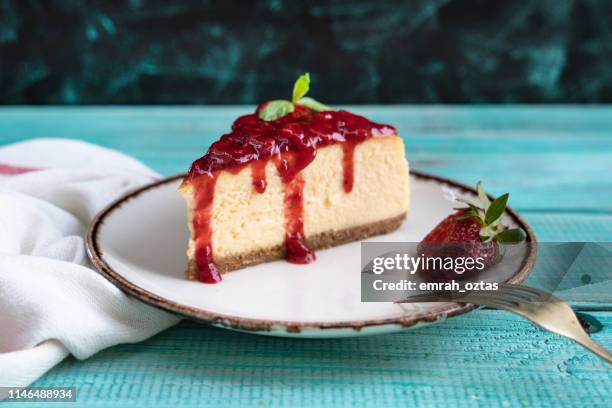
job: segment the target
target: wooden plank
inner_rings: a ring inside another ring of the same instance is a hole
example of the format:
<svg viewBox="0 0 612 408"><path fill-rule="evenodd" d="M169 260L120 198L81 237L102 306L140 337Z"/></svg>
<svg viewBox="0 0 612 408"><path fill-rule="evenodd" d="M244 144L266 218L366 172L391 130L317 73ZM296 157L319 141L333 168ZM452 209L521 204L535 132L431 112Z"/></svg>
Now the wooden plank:
<svg viewBox="0 0 612 408"><path fill-rule="evenodd" d="M70 407L93 406L203 407L360 406L447 406L460 407L493 406L608 407L612 405L612 379L609 366L570 341L539 329L522 319L501 311L482 310L435 325L391 335L322 341L270 338L221 330L186 322L143 343L117 346L102 352L83 363L70 358L37 382L35 386L77 386L80 398ZM612 313L592 313L605 324L603 331L595 334L594 339L612 349Z"/></svg>
<svg viewBox="0 0 612 408"><path fill-rule="evenodd" d="M544 242L610 242L612 239L612 215L604 214L591 214L567 212L560 212L558 213L525 211L520 213L533 228L539 241Z"/></svg>

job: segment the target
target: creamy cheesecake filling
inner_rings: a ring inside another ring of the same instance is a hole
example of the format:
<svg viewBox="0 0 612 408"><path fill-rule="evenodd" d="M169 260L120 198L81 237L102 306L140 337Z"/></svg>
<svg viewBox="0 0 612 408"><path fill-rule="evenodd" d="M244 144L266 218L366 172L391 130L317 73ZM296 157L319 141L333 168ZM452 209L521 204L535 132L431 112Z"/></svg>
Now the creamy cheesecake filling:
<svg viewBox="0 0 612 408"><path fill-rule="evenodd" d="M274 121L266 122L259 119L256 114L240 117L232 127L232 131L213 144L206 155L194 162L183 184L182 189L190 188L193 201L191 208L192 255L195 259L199 280L208 283L218 282L222 277L214 259L219 250L214 250L216 227L215 195L218 188L225 189L224 197L248 193L265 197L268 190L272 187L276 193L282 192L282 199L271 206L282 205L284 241L286 260L296 263L311 263L315 258L313 251L307 247L304 215L305 211L305 200L319 196L308 192L312 187L316 191L317 175L310 171L312 164L333 165L328 161L315 161L319 150L336 156L341 169L341 192L349 196L360 182L355 180L355 157L360 145L370 139L388 139L401 145L401 158L395 154L388 157L391 168L398 162L407 180L407 172L401 139L395 136L395 129L389 126L377 124L357 115L344 111L315 112L301 107L290 114ZM391 205L396 216L407 209L407 192L399 191L397 202L401 211L394 210L397 205ZM235 207L225 206L227 211L219 210L219 217L228 221L248 222L244 220L232 220L232 209L240 208L240 204L235 202ZM244 178L245 170L250 170L250 190L235 184ZM262 225L260 231L265 234L268 228L273 234L279 232L278 222L273 225ZM407 181L401 180L399 184L390 183L389 188L407 189ZM367 198L377 198L366 195L359 198L367 211ZM320 217L334 217L333 211L321 211ZM385 183L385 174L377 174L375 182ZM334 194L323 195L325 200L333 200ZM238 242L246 237L228 237ZM272 204L263 199L259 204L266 205ZM229 181L220 183L218 179L225 177ZM375 160L385 160L385 155L381 155ZM227 228L228 231L239 231L239 228ZM250 197L257 205L257 197ZM384 205L379 209L384 212Z"/></svg>

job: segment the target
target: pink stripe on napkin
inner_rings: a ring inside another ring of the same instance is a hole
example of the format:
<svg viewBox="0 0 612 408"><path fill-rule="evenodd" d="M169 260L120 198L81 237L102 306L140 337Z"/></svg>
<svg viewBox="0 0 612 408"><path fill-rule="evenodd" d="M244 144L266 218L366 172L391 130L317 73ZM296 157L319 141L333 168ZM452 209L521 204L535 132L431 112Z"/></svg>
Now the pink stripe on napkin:
<svg viewBox="0 0 612 408"><path fill-rule="evenodd" d="M41 170L42 169L30 167L17 166L5 164L0 163L0 175L17 175L27 173L29 172Z"/></svg>

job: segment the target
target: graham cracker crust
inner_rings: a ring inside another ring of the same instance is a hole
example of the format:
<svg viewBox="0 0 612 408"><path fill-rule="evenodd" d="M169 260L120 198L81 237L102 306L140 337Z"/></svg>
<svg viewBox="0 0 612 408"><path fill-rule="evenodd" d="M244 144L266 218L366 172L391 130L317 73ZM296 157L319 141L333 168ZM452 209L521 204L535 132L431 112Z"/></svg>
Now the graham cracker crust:
<svg viewBox="0 0 612 408"><path fill-rule="evenodd" d="M318 250L332 247L353 241L362 240L370 237L389 233L399 228L406 217L408 213L404 213L399 216L376 222L346 229L338 231L329 231L309 237L306 241L308 247L314 250ZM215 259L215 263L221 272L225 273L246 267L262 263L285 258L285 248L283 244L272 247L240 254L230 257ZM195 260L190 259L186 271L186 275L189 279L196 280L198 275Z"/></svg>

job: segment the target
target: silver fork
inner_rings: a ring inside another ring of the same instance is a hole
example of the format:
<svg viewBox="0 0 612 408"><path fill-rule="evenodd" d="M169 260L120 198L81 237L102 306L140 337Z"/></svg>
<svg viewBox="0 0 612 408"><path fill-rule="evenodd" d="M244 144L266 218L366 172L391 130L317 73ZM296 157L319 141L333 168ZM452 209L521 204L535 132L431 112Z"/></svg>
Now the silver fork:
<svg viewBox="0 0 612 408"><path fill-rule="evenodd" d="M559 334L576 342L608 362L612 364L612 353L603 347L594 342L581 326L574 312L568 304L551 294L541 290L530 287L510 284L500 284L497 291L475 291L463 294L459 298L446 296L438 294L424 294L413 296L404 301L398 303L437 301L458 301L464 303L469 303L506 310L520 315L547 330Z"/></svg>

